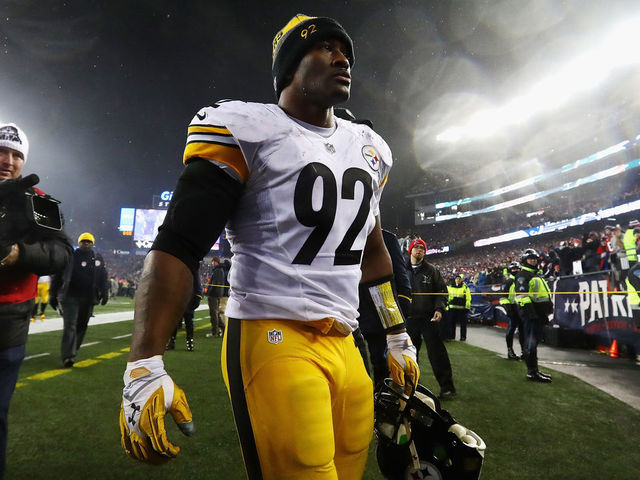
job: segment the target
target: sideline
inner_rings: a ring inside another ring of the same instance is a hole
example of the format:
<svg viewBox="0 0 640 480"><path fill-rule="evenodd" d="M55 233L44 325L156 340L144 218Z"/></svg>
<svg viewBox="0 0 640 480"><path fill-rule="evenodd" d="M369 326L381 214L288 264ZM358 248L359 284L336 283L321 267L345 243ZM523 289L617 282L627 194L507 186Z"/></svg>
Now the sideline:
<svg viewBox="0 0 640 480"><path fill-rule="evenodd" d="M47 370L26 377L17 382L15 388L22 388L30 384L31 381L38 380L46 380L72 371L77 368L84 368L92 366L106 360L118 357L130 351L128 346L115 352L109 352L84 360L75 363L72 368L59 368ZM97 325L132 320L133 316L133 311L124 311L97 315L90 320L90 325ZM53 331L62 330L62 318L54 318L43 322L34 322L30 323L29 335L34 334ZM24 358L27 360L50 355L49 351ZM211 327L208 322L206 324L195 327L194 330L198 330ZM81 348L101 343L102 342L93 342L81 345ZM131 336L131 333L113 338L120 339ZM196 310L208 309L207 305L200 305ZM203 317L194 321L200 321L209 317Z"/></svg>
<svg viewBox="0 0 640 480"><path fill-rule="evenodd" d="M611 395L640 411L640 366L620 359L614 359L589 351L570 349L552 348L542 343L539 347L539 354L541 366L569 374ZM470 324L468 328L467 343L503 355L507 353L503 329ZM134 311L127 311L95 315L90 321L90 326L123 321L132 320ZM30 324L29 335L51 331L62 330L62 318L53 318L44 322L36 321ZM35 379L31 377L43 376L47 378L67 372L74 369L55 369L49 374L43 372L22 380ZM96 363L101 360L90 359L75 364L74 367L85 367ZM208 305L200 305L196 311L208 309ZM195 328L209 328L209 323ZM24 382L15 387L25 386ZM122 352L129 351L127 346ZM96 358L104 359L104 355Z"/></svg>
<svg viewBox="0 0 640 480"><path fill-rule="evenodd" d="M98 314L92 317L89 322L89 327L96 325L98 325L133 320L133 310L128 311ZM55 317L53 318L47 318L44 322L37 319L29 324L29 335L34 334L62 330L63 328L63 321L61 317ZM201 305L195 310L198 311L208 309L208 305Z"/></svg>
<svg viewBox="0 0 640 480"><path fill-rule="evenodd" d="M555 370L575 377L603 391L636 409L640 411L640 365L631 360L620 358L614 358L589 350L570 348L553 347L541 342L538 346L539 365L545 368ZM506 360L506 353L505 329L499 327L470 324L467 329L467 343L494 352ZM523 362L519 362L521 366L521 375L524 382L526 367ZM514 343L516 354L520 352L517 337Z"/></svg>

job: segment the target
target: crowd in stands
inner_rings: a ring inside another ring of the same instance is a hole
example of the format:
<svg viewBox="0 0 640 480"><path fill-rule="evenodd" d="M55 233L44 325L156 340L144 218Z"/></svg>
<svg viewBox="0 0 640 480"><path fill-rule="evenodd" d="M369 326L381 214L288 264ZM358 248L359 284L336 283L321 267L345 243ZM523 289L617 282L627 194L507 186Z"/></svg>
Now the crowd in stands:
<svg viewBox="0 0 640 480"><path fill-rule="evenodd" d="M102 253L109 274L110 288L110 296L120 296L133 298L139 282L142 271L145 255L127 255L117 254L107 251ZM207 257L202 261L199 271L201 284L205 289L212 270L211 260Z"/></svg>
<svg viewBox="0 0 640 480"><path fill-rule="evenodd" d="M101 251L103 257L108 271L110 286L110 296L120 296L133 298L142 270L144 256L132 255L122 255Z"/></svg>
<svg viewBox="0 0 640 480"><path fill-rule="evenodd" d="M446 280L459 274L463 274L465 282L480 285L501 283L504 268L511 262L518 261L524 248L534 248L541 257L540 267L545 277L550 279L574 274L576 266L574 262L579 262L579 270L585 273L614 270L620 270L620 257L624 255L624 248L622 244L622 236L627 228L638 228L632 220L623 227L619 225L607 225L598 231L591 231L588 224L580 228L573 228L571 232L563 232L542 236L538 238L509 242L478 248L467 248L458 252L434 254L426 257L427 261L437 266ZM411 240L420 235L412 234L400 239L404 249Z"/></svg>
<svg viewBox="0 0 640 480"><path fill-rule="evenodd" d="M582 186L578 189L559 193L494 212L424 225L416 231L429 245L442 247L466 240L470 243L481 238L485 238L560 221L630 202L640 198L640 174L636 172L624 178L613 177L604 183L596 182ZM475 202L460 206L457 211L473 210L484 207ZM479 232L471 238L470 232ZM489 204L498 203L494 198ZM442 214L453 212L447 211Z"/></svg>
<svg viewBox="0 0 640 480"><path fill-rule="evenodd" d="M570 233L566 231L514 242L506 242L479 248L472 246L455 251L426 256L427 261L436 265L446 279L452 279L455 275L462 274L466 283L474 283L475 285L496 284L502 281L503 270L511 261L520 261L520 255L524 248L534 248L541 255L541 267L546 278L554 278L573 273L574 261L580 261L582 272L608 271L616 268L615 259L622 247L620 239L627 225L623 226L607 225L598 230L590 230L590 225L572 229ZM134 255L118 255L108 252L103 252L111 283L111 296L123 296L133 298L142 272L144 256ZM206 288L212 269L210 258L204 258L199 271L202 285ZM405 252L408 245L413 238L419 237L426 240L429 249L432 244L430 239L418 231L398 238ZM455 238L463 234L456 226L456 222L451 222L450 238Z"/></svg>

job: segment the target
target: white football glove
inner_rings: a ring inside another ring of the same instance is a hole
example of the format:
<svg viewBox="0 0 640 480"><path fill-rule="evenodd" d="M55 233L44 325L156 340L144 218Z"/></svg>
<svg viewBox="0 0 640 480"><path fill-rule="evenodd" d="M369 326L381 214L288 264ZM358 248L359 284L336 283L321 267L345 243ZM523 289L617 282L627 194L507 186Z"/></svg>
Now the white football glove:
<svg viewBox="0 0 640 480"><path fill-rule="evenodd" d="M183 390L178 387L165 371L162 356L157 356L128 363L123 377L125 386L123 392L120 417L121 443L127 454L133 458L145 462L155 464L164 463L177 455L181 448L169 442L167 437L164 420L167 411L171 414L182 432L188 436L196 432L192 420L192 414Z"/></svg>
<svg viewBox="0 0 640 480"><path fill-rule="evenodd" d="M412 343L408 333L402 332L403 333L390 334L386 334L388 350L388 364L391 374L392 380L398 385L403 386L407 383L405 390L411 393L414 389L418 382L420 373L417 361L417 352L415 347Z"/></svg>

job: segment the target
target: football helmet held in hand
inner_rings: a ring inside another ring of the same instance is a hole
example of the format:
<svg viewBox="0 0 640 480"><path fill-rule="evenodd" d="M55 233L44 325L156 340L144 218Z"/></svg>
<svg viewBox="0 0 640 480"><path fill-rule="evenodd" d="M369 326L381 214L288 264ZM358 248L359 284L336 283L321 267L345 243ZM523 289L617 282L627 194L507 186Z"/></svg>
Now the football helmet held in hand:
<svg viewBox="0 0 640 480"><path fill-rule="evenodd" d="M376 454L379 467L385 478L391 480L401 480L417 478L430 478L442 480L477 480L480 476L486 446L482 439L472 431L457 423L447 411L441 408L438 398L423 385L418 384L413 395L407 395L396 385L387 378L375 395L375 419L374 428L378 443Z"/></svg>

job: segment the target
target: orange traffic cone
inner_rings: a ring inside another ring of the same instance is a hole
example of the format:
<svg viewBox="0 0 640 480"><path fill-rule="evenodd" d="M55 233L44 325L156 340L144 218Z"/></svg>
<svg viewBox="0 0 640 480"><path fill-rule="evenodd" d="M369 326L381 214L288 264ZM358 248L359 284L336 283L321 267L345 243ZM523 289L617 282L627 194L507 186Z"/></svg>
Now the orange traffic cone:
<svg viewBox="0 0 640 480"><path fill-rule="evenodd" d="M613 358L617 358L619 357L618 350L618 344L616 339L615 338L612 342L612 343L609 350L609 356Z"/></svg>

